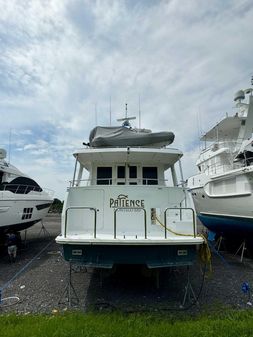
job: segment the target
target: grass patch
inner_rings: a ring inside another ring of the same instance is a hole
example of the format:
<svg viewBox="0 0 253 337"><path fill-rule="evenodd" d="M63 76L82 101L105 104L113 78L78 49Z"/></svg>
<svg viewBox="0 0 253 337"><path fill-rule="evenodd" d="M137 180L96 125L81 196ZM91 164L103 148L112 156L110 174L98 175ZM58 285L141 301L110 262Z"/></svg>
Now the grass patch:
<svg viewBox="0 0 253 337"><path fill-rule="evenodd" d="M235 337L253 336L253 312L249 311L242 311L240 312L230 311L221 315L206 315L193 318L187 317L178 319L173 316L147 314L130 314L110 313L106 314L92 313L69 313L54 315L17 315L13 314L0 316L0 337L22 337L39 336L43 337L60 336L83 336L92 337L98 336L105 337L110 336L121 337L133 337L137 336L146 337L186 336L199 337L211 336L220 337L226 336Z"/></svg>

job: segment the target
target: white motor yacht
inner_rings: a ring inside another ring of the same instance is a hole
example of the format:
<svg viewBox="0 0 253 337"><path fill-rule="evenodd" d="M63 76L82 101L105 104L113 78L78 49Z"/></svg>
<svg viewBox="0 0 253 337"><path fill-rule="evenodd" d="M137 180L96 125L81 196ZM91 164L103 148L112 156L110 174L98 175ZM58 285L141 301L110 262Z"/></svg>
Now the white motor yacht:
<svg viewBox="0 0 253 337"><path fill-rule="evenodd" d="M0 234L9 231L9 230L18 231L25 229L42 220L46 215L53 201L53 192L44 190L32 179L18 170L17 168L6 161L6 152L4 149L0 149Z"/></svg>
<svg viewBox="0 0 253 337"><path fill-rule="evenodd" d="M236 92L234 100L236 103L237 112L232 116L226 116L210 130L202 136L201 140L205 143L205 147L200 154L197 163L199 173L193 176L188 179L188 187L191 191L199 219L210 230L221 236L233 237L244 240L253 232L253 142L252 134L253 130L253 103L252 88ZM248 102L244 101L248 95Z"/></svg>
<svg viewBox="0 0 253 337"><path fill-rule="evenodd" d="M122 127L98 127L92 130L89 143L85 147L73 152L76 162L73 179L67 191L62 214L61 234L55 240L63 246L64 256L67 261L79 262L85 265L100 268L111 268L115 265L123 264L136 264L145 265L150 268L191 265L196 257L197 246L203 244L203 238L197 235L195 212L191 196L185 187L178 183L175 165L180 165L180 159L183 155L180 150L165 146L173 142L174 136L172 132L153 133L149 130L143 129L131 129L129 122L129 118L125 117ZM165 172L170 173L172 184L168 185Z"/></svg>

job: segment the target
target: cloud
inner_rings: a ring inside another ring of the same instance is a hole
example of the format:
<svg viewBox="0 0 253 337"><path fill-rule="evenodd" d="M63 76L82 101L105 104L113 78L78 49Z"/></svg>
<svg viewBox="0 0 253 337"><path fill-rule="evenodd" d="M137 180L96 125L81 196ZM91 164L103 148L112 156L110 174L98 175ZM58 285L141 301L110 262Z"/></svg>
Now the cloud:
<svg viewBox="0 0 253 337"><path fill-rule="evenodd" d="M25 169L28 162L34 170L31 175L41 176L58 190L54 176L67 181L72 175L73 161L72 152L86 140L95 123L105 125L109 123L109 101L111 96L111 108L113 123L124 114L124 103L128 103L129 115L139 115L139 96L141 100L141 123L143 127L159 130L172 130L176 135L174 146L184 150L184 165L190 173L195 171L193 156L198 153L198 129L205 130L227 112L233 111L233 92L248 85L252 69L253 4L250 0L205 2L198 0L179 2L175 0L167 1L131 1L41 0L8 1L0 0L1 9L0 28L0 101L1 127L0 144L8 148L10 128L12 132L12 158ZM45 160L44 171L38 165L38 158ZM138 127L138 119L133 124Z"/></svg>

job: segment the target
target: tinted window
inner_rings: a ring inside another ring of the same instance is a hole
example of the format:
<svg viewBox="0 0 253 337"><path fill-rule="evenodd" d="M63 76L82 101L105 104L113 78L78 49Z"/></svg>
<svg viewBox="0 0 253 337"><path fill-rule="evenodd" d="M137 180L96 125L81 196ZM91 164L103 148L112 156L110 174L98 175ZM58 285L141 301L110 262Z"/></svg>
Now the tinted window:
<svg viewBox="0 0 253 337"><path fill-rule="evenodd" d="M112 167L97 167L97 184L100 185L106 185L111 184L112 174Z"/></svg>
<svg viewBox="0 0 253 337"><path fill-rule="evenodd" d="M157 167L143 167L142 172L143 170L143 184L153 185L157 185L158 183L158 178Z"/></svg>
<svg viewBox="0 0 253 337"><path fill-rule="evenodd" d="M125 166L118 166L117 169L117 178L125 178Z"/></svg>
<svg viewBox="0 0 253 337"><path fill-rule="evenodd" d="M135 166L130 166L129 169L129 178L137 178L137 167Z"/></svg>

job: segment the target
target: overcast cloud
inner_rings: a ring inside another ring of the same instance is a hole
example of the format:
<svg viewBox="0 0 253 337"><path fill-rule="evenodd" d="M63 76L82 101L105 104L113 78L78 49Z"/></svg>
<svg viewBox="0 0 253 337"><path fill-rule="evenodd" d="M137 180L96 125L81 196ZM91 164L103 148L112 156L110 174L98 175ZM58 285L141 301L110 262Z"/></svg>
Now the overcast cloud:
<svg viewBox="0 0 253 337"><path fill-rule="evenodd" d="M198 136L201 130L205 131L227 113L233 113L233 92L250 85L250 78L253 73L253 23L253 2L249 0L219 0L205 1L199 0L143 1L30 0L0 0L1 15L0 20L0 109L1 123L0 146L11 150L11 163L38 181L41 185L55 190L57 197L62 199L74 167L72 152L88 139L89 132L96 124L109 125L109 101L111 96L113 124L117 124L116 119L124 115L124 104L128 102L129 114L138 116L138 102L141 97L141 126L157 131L172 130L176 136L173 146L182 149L184 153L183 167L186 177L196 172L195 163L199 150ZM132 126L139 126L138 118Z"/></svg>

